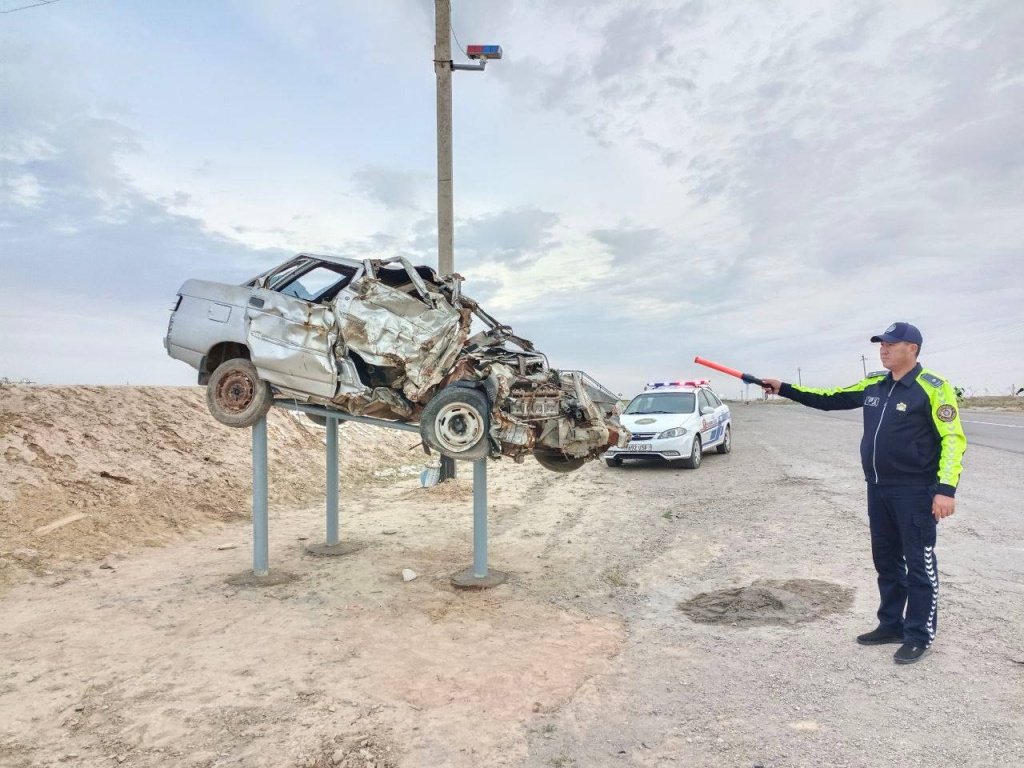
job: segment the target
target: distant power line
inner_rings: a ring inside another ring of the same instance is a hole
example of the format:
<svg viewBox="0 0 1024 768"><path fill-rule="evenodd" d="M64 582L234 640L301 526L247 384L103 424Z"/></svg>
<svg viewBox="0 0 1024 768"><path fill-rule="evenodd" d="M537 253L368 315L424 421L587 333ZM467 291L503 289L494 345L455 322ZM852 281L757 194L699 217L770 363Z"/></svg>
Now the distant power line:
<svg viewBox="0 0 1024 768"><path fill-rule="evenodd" d="M0 11L0 13L5 14L50 4L60 1L58 0L39 0L39 1L31 4Z"/></svg>

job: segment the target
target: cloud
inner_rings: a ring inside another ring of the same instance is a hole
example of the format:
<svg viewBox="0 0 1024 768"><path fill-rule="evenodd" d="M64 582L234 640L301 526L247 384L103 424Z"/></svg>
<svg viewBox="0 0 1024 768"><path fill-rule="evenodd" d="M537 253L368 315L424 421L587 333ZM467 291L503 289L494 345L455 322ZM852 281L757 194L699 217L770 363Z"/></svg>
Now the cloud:
<svg viewBox="0 0 1024 768"><path fill-rule="evenodd" d="M356 190L389 208L414 209L418 208L418 199L427 188L433 177L425 172L407 171L377 166L372 166L358 169L352 177Z"/></svg>
<svg viewBox="0 0 1024 768"><path fill-rule="evenodd" d="M167 323L166 310L178 286L188 277L205 277L232 282L250 277L284 256L278 249L254 250L228 238L209 232L198 219L172 212L185 198L154 199L138 189L123 169L124 158L143 150L138 133L112 116L87 107L58 87L44 101L35 98L37 84L29 74L43 65L29 54L18 65L8 62L9 125L0 164L5 187L0 206L3 281L0 285L0 324L4 328L0 357L2 374L47 382L94 382L145 381L157 369L174 382L192 381L193 376L169 363L159 344Z"/></svg>
<svg viewBox="0 0 1024 768"><path fill-rule="evenodd" d="M770 375L803 368L805 383L844 383L860 371L867 336L898 318L916 321L928 337L929 364L965 383L1010 375L1008 362L1024 356L1024 335L985 336L1024 301L1024 282L1018 279L1024 239L1024 60L1017 53L1024 30L1024 5L1006 1L893 3L866 0L810 6L798 0L745 5L657 0L477 0L455 4L452 23L462 42L500 42L506 55L482 74L459 77L456 94L456 268L467 276L466 292L548 352L554 364L584 367L623 391L653 377L697 374L686 363L698 352ZM133 351L160 337L166 300L185 276L240 280L301 248L368 257L402 254L419 263L436 263L431 0L389 4L292 3L264 0L257 5L208 4L158 25L146 4L84 10L60 3L43 14L10 16L24 41L5 50L2 219L4 291L0 364L32 361L28 338L77 372L99 371L98 357L117 357L105 340L130 325ZM60 331L39 331L39 305ZM112 369L142 361L130 350Z"/></svg>
<svg viewBox="0 0 1024 768"><path fill-rule="evenodd" d="M482 258L514 264L537 258L559 244L554 235L554 231L561 218L555 213L528 206L486 214L459 222L456 234L456 248L472 250Z"/></svg>

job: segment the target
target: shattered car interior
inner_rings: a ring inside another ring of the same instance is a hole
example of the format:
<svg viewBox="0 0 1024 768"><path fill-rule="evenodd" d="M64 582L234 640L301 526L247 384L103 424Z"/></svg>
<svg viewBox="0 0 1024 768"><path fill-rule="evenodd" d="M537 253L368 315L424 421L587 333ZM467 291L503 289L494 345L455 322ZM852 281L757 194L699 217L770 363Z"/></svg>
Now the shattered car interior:
<svg viewBox="0 0 1024 768"><path fill-rule="evenodd" d="M348 414L418 424L424 447L455 459L472 460L507 456L519 461L532 454L543 467L568 472L601 455L608 447L626 444L629 433L618 424L619 398L582 371L551 369L545 356L461 292L462 276L440 276L428 266L414 266L402 257L360 260L302 253L240 286L196 280L186 281L179 290L164 343L169 354L199 369L199 384L207 384L207 403L215 418L228 426L247 427L263 418L276 397L320 405Z"/></svg>

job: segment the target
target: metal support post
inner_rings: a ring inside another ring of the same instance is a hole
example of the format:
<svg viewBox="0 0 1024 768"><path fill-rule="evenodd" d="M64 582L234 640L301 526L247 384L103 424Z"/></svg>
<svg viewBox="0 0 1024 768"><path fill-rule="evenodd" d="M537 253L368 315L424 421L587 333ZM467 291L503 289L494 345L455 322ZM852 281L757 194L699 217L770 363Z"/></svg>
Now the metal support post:
<svg viewBox="0 0 1024 768"><path fill-rule="evenodd" d="M331 546L339 544L338 463L338 420L329 416L326 421L326 534L326 545Z"/></svg>
<svg viewBox="0 0 1024 768"><path fill-rule="evenodd" d="M334 415L326 415L326 535L324 543L306 545L305 550L308 554L319 556L340 556L359 551L365 547L364 543L351 541L341 542L339 531L339 462L338 417ZM322 414L324 409L317 409Z"/></svg>
<svg viewBox="0 0 1024 768"><path fill-rule="evenodd" d="M339 454L338 421L343 420L375 425L403 431L418 433L420 428L408 424L345 414L318 406L280 401L274 404L280 407L326 417L326 469L327 487L325 543L306 546L306 552L315 555L345 555L365 548L365 543L339 541ZM294 580L294 575L277 571L272 577L269 572L268 469L268 447L267 422L265 416L252 427L252 507L253 529L253 571L228 579L229 583L245 586L269 586ZM451 581L455 586L480 589L496 586L506 581L507 573L488 568L487 483L487 458L473 463L473 565L452 576Z"/></svg>
<svg viewBox="0 0 1024 768"><path fill-rule="evenodd" d="M269 572L268 515L268 449L266 416L264 416L252 428L252 462L253 508L252 512L253 526L253 574L258 577L267 576Z"/></svg>
<svg viewBox="0 0 1024 768"><path fill-rule="evenodd" d="M483 578L487 576L488 569L487 532L487 469L486 458L474 462L473 483L474 552L473 567L473 578Z"/></svg>
<svg viewBox="0 0 1024 768"><path fill-rule="evenodd" d="M474 462L473 469L473 499L474 527L473 538L474 554L472 567L454 574L451 578L452 585L465 588L489 588L504 583L508 577L506 573L488 568L487 537L487 459L481 459Z"/></svg>

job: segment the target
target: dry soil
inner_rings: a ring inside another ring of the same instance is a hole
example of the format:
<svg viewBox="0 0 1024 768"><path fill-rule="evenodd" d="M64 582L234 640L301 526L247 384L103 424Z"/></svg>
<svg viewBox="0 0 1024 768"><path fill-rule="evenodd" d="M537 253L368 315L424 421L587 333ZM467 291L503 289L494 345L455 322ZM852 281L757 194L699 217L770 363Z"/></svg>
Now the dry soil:
<svg viewBox="0 0 1024 768"><path fill-rule="evenodd" d="M304 547L324 540L324 430L286 411L271 413L271 569L276 585L237 586L251 568L249 433L220 427L205 412L200 388L0 387L0 762L2 766L709 766L1024 766L1024 525L1020 513L1024 456L985 448L970 449L956 515L941 525L938 550L941 591L939 636L929 656L907 668L891 663L892 646L860 648L852 637L873 626L876 603L856 446L860 427L797 408L734 405L734 452L708 456L696 472L654 465L609 468L596 461L566 476L504 461L490 464L489 554L492 567L509 572L508 583L488 591L458 591L449 579L473 560L470 467L452 484L420 489L418 476L428 459L409 434L350 424L341 427L342 539L363 548L342 558L312 557Z"/></svg>

